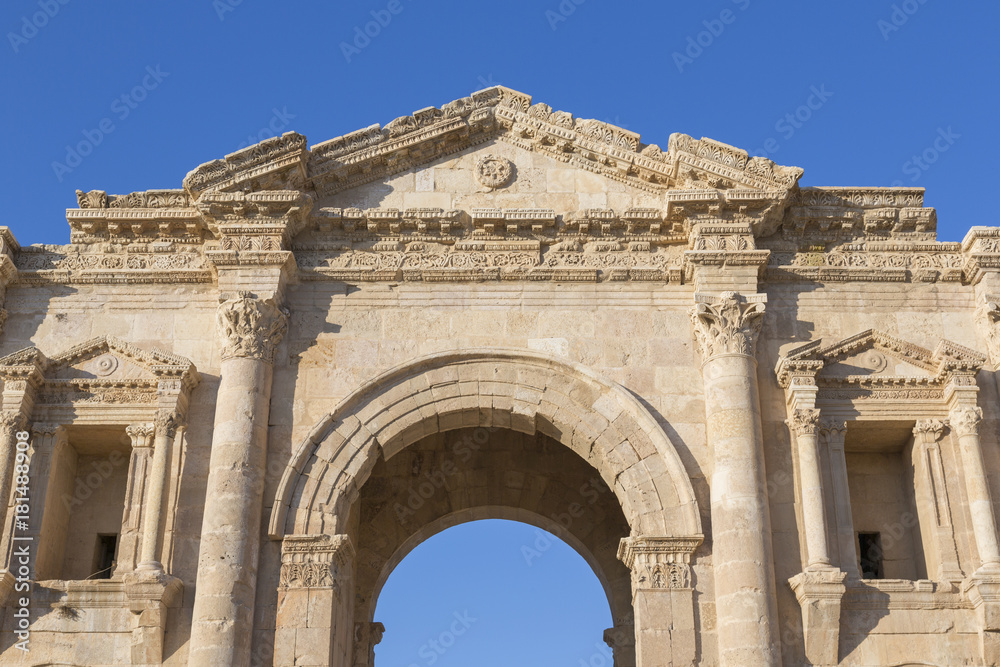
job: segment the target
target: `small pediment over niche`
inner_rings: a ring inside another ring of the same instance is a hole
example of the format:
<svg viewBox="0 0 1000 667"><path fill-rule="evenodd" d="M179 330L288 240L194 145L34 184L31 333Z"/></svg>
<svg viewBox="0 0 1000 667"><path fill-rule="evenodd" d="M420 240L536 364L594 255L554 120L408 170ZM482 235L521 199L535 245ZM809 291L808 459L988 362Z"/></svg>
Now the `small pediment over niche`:
<svg viewBox="0 0 1000 667"><path fill-rule="evenodd" d="M976 373L986 361L985 355L943 339L933 351L876 330L868 330L828 346L822 341L816 341L795 349L779 363L778 372L780 382L787 386L792 375L806 373L815 376L820 385L849 383L906 384L941 385L954 373Z"/></svg>
<svg viewBox="0 0 1000 667"><path fill-rule="evenodd" d="M158 350L148 351L111 336L97 338L77 346L51 359L46 370L46 378L53 380L91 379L109 381L156 381L161 378L190 376L194 369L193 364L184 358Z"/></svg>

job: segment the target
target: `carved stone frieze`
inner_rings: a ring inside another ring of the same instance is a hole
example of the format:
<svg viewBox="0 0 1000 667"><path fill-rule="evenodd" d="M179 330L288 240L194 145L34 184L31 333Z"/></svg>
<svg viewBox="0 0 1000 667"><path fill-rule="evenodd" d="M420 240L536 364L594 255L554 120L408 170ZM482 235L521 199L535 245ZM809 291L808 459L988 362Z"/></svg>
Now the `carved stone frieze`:
<svg viewBox="0 0 1000 667"><path fill-rule="evenodd" d="M707 297L698 297L700 301L692 312L695 337L703 357L705 361L722 354L737 354L755 356L757 338L760 333L765 310L764 297L757 295L746 297L734 292L727 292L717 298Z"/></svg>
<svg viewBox="0 0 1000 667"><path fill-rule="evenodd" d="M239 357L261 360L269 363L273 362L275 350L287 329L287 314L278 307L272 299L263 300L249 292L241 291L234 296L224 299L218 309L217 325L223 342L223 359Z"/></svg>

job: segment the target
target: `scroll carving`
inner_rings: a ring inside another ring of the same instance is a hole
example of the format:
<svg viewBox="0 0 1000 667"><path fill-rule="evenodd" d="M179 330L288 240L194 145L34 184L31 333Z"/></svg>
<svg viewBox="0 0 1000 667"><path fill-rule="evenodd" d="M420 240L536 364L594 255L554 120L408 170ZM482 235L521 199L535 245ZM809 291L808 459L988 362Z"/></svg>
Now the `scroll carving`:
<svg viewBox="0 0 1000 667"><path fill-rule="evenodd" d="M273 364L275 350L287 330L287 315L275 303L272 299L262 300L249 292L241 291L234 297L222 302L218 311L218 325L223 341L223 360L240 357L260 360Z"/></svg>
<svg viewBox="0 0 1000 667"><path fill-rule="evenodd" d="M754 356L756 344L761 329L765 308L763 301L755 299L751 300L735 292L726 292L716 299L709 299L696 305L692 315L696 340L705 360L724 354L736 354Z"/></svg>

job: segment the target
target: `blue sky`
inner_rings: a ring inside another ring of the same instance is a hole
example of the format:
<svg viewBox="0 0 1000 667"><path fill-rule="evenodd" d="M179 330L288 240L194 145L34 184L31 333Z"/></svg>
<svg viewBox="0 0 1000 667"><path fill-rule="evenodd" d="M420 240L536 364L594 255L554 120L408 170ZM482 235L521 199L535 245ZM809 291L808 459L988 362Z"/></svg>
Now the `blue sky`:
<svg viewBox="0 0 1000 667"><path fill-rule="evenodd" d="M379 598L375 618L386 626L384 638L376 648L376 664L382 667L453 667L568 666L589 665L611 667L611 651L602 640L604 630L613 624L604 590L589 565L576 552L559 539L535 527L507 520L475 521L450 528L420 544L394 569Z"/></svg>
<svg viewBox="0 0 1000 667"><path fill-rule="evenodd" d="M187 171L276 132L298 130L313 144L497 84L523 91L555 108L621 125L664 147L672 131L710 137L806 170L803 185L908 185L928 188L927 204L938 208L941 240L959 241L970 226L998 224L985 200L997 181L1000 126L997 122L1000 3L983 0L844 0L832 2L729 0L621 3L607 0L509 0L499 4L450 0L371 0L344 2L266 2L262 0L189 0L87 3L82 0L7 0L0 8L4 145L2 205L4 220L22 243L65 243L70 239L63 209L77 205L73 190L103 189L118 194L147 189L179 187ZM423 643L448 629L453 614L468 611L479 620L436 664L573 664L592 657L593 642L611 621L596 579L576 553L560 544L532 567L526 567L519 548L535 536L535 528L483 521L452 529L420 546L393 574L377 609L388 630L379 654L384 666L430 664L418 652ZM510 658L512 650L541 659ZM545 655L575 656L555 663Z"/></svg>
<svg viewBox="0 0 1000 667"><path fill-rule="evenodd" d="M191 0L85 3L80 0L7 0L0 9L4 140L3 219L22 243L65 243L70 236L63 209L75 205L74 189L104 189L114 194L159 187L179 187L186 172L275 129L305 133L312 144L428 106L437 106L496 82L520 90L557 108L622 125L663 146L672 131L710 137L805 168L804 185L914 185L928 188L927 204L938 207L942 240L960 240L970 225L996 223L981 217L981 195L996 181L1000 124L996 123L999 3L983 0L949 3L939 0L845 0L827 3L750 0L615 3L604 0L511 0L501 3L411 0L370 0L346 2L266 2L262 0ZM93 141L92 152L75 160L66 148ZM386 25L368 27L375 37L357 37L378 17Z"/></svg>

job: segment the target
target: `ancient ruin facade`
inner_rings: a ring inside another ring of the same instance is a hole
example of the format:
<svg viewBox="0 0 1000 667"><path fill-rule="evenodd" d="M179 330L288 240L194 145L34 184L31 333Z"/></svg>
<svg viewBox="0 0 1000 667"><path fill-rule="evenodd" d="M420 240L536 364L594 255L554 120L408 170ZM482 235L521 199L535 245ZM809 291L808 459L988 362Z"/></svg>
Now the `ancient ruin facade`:
<svg viewBox="0 0 1000 667"><path fill-rule="evenodd" d="M457 523L486 518L515 519L556 533L586 559L603 585L615 625L604 633L618 667L832 665L1000 665L1000 565L995 502L999 497L1000 228L973 227L962 243L940 242L921 189L799 187L801 172L708 139L674 134L665 148L646 144L633 132L557 110L499 86L313 146L291 132L194 169L179 188L114 195L79 191L68 245L20 246L9 229L0 230L0 381L0 554L0 664L9 665L371 666L384 628L374 614L379 592L394 567L421 541Z"/></svg>

